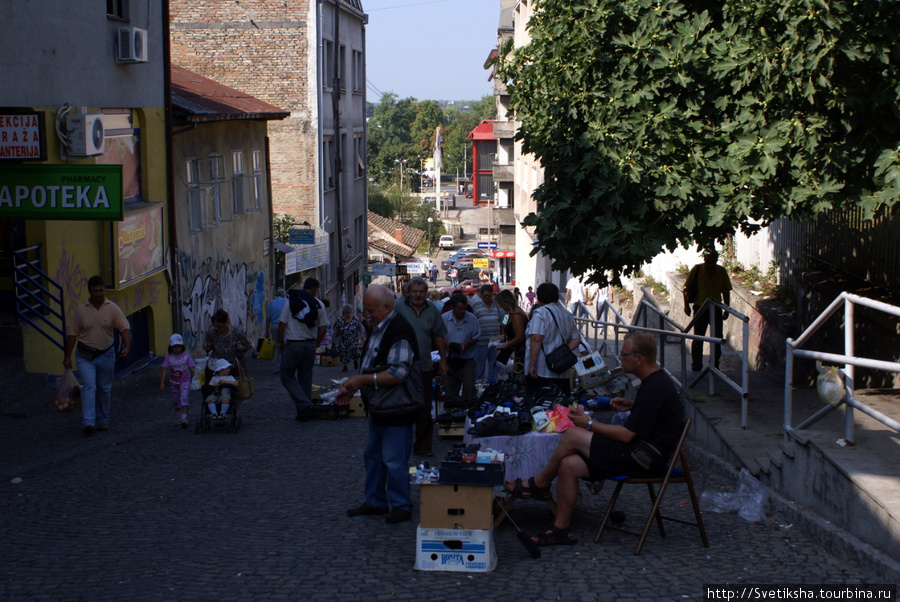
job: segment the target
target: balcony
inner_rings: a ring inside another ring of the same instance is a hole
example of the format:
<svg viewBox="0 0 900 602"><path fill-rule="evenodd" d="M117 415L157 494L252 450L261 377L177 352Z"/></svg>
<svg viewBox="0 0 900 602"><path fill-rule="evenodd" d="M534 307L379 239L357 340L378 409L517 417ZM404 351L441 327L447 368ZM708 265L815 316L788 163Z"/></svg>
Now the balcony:
<svg viewBox="0 0 900 602"><path fill-rule="evenodd" d="M495 121L493 124L493 136L498 139L513 139L516 130L515 121Z"/></svg>
<svg viewBox="0 0 900 602"><path fill-rule="evenodd" d="M510 164L500 165L502 164L493 164L493 176L494 182L501 183L507 182L510 183L514 181L514 166Z"/></svg>

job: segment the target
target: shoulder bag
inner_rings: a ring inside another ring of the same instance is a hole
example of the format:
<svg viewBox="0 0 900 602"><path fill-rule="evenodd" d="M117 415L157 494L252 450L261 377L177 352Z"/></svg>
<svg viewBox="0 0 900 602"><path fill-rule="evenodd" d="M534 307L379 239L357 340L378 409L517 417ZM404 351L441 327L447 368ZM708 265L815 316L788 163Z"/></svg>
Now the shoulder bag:
<svg viewBox="0 0 900 602"><path fill-rule="evenodd" d="M557 330L564 341L549 353L545 353L547 367L553 372L560 374L567 372L577 361L577 357L574 353L568 346L566 338L560 330L555 316L548 306L547 310L550 314L553 320Z"/></svg>
<svg viewBox="0 0 900 602"><path fill-rule="evenodd" d="M368 406L369 415L375 418L392 418L412 414L421 410L424 403L424 395L422 387L422 374L421 367L418 361L413 361L405 381L396 385L376 388L368 386L363 387L362 394ZM363 373L370 373L382 371L386 367L380 367L373 370L368 370Z"/></svg>

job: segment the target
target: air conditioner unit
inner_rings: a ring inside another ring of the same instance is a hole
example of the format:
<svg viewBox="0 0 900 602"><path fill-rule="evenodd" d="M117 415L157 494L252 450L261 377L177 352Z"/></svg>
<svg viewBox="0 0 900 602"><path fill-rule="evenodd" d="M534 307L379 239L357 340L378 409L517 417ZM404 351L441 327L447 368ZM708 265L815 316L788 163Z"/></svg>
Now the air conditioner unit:
<svg viewBox="0 0 900 602"><path fill-rule="evenodd" d="M120 27L118 33L116 61L120 63L140 63L147 62L147 31L136 27Z"/></svg>
<svg viewBox="0 0 900 602"><path fill-rule="evenodd" d="M67 132L69 140L68 154L76 156L91 156L103 154L105 146L105 138L103 114L76 114L67 116Z"/></svg>

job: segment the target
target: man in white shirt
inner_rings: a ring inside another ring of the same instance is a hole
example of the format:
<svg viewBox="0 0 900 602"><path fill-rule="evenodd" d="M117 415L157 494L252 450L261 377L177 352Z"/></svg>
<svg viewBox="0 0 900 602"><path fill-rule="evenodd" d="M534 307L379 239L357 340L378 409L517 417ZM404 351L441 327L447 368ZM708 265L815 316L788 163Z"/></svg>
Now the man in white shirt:
<svg viewBox="0 0 900 602"><path fill-rule="evenodd" d="M314 410L311 397L312 389L312 373L315 362L316 350L326 333L329 322L325 305L317 296L321 285L317 279L310 277L304 282L302 290L291 290L281 313L278 332L277 343L282 354L281 363L281 382L292 398L297 410L296 421L305 421L313 418Z"/></svg>
<svg viewBox="0 0 900 602"><path fill-rule="evenodd" d="M566 305L570 313L577 317L589 317L588 313L585 306L586 296L584 284L579 277L572 276L569 280L566 286Z"/></svg>

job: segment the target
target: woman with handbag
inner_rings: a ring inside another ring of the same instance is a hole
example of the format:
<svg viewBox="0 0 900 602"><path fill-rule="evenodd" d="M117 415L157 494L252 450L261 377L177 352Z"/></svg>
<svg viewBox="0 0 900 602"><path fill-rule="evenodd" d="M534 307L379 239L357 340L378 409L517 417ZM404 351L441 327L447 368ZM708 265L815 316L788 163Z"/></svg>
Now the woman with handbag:
<svg viewBox="0 0 900 602"><path fill-rule="evenodd" d="M537 287L537 299L539 306L534 310L526 331L526 359L527 363L526 396L536 395L543 386L555 385L565 393L571 392L568 371L577 360L574 351L580 345L581 337L571 313L559 303L559 289L554 283L543 283Z"/></svg>
<svg viewBox="0 0 900 602"><path fill-rule="evenodd" d="M508 290L502 290L497 297L497 303L507 314L501 337L502 344L497 347L499 353L497 361L502 364L506 364L511 356L513 360L513 371L509 379L524 388L525 380L525 370L526 328L529 320L527 315L521 307L517 298L514 293Z"/></svg>
<svg viewBox="0 0 900 602"><path fill-rule="evenodd" d="M229 314L223 309L219 309L212 315L212 326L205 334L204 349L210 358L219 358L227 360L231 364L238 364L238 373L243 374L248 374L244 353L252 348L250 341L244 332L231 324ZM211 374L207 371L207 378L211 378Z"/></svg>

